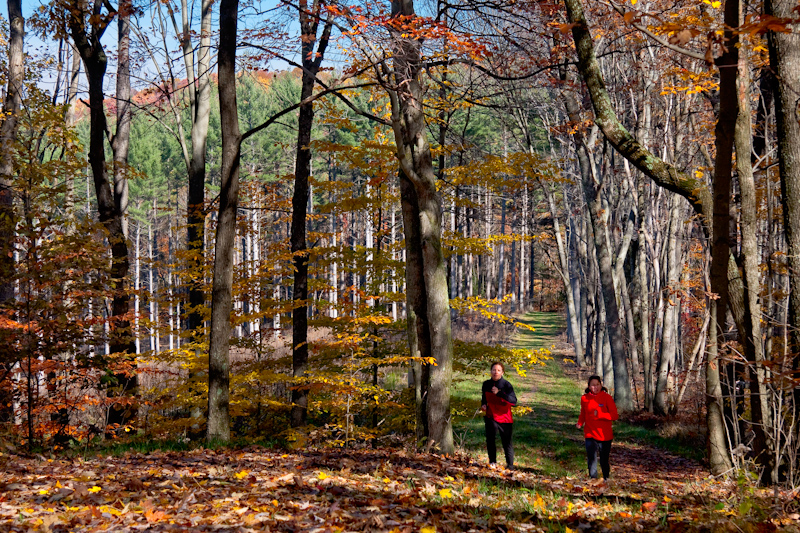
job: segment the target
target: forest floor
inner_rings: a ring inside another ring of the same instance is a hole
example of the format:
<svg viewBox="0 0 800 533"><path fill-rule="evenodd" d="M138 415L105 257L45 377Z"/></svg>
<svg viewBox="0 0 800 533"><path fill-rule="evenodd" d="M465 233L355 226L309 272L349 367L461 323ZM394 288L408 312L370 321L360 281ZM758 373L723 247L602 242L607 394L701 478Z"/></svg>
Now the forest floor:
<svg viewBox="0 0 800 533"><path fill-rule="evenodd" d="M516 471L489 469L485 456L481 420L472 419L456 425L455 432L460 451L447 457L395 449L321 449L290 452L254 446L238 449L205 449L81 457L32 457L0 453L0 531L41 532L92 531L283 531L302 532L353 531L440 532L463 531L559 531L563 532L668 531L748 532L800 530L796 493L758 489L751 482L712 479L698 461L652 445L660 438L654 433L622 422L616 423L611 480L607 486L592 484L586 477L582 433L575 428L584 376L568 362L567 344L559 341L559 323L550 315L529 315L538 331L535 337L518 339L518 343L552 347L553 359L521 376L508 372L522 405L534 407L534 412L517 418L515 425ZM474 395L480 384L461 383L456 394Z"/></svg>

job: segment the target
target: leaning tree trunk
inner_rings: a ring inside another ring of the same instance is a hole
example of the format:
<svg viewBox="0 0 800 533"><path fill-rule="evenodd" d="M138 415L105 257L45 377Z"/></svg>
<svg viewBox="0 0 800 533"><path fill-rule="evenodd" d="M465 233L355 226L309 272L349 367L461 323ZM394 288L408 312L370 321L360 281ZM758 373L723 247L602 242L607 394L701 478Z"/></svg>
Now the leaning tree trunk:
<svg viewBox="0 0 800 533"><path fill-rule="evenodd" d="M426 136L426 125L423 107L424 91L419 79L421 67L421 41L406 33L398 26L408 23L403 20L397 27L389 26L394 48L395 85L398 91L389 91L392 102L392 123L400 168L403 173L413 184L419 211L421 247L431 350L437 362L430 369L430 382L427 394L428 449L434 447L442 453L451 453L454 449L450 408L450 389L452 378L452 356L453 352L447 279L447 270L441 243L442 206L432 162L431 153ZM415 18L413 0L392 0L392 17Z"/></svg>
<svg viewBox="0 0 800 533"><path fill-rule="evenodd" d="M222 133L222 150L221 181L212 288L212 309L209 354L209 375L207 441L230 441L229 388L229 372L230 368L229 347L231 331L233 260L238 203L241 136L239 126L236 93L236 46L238 11L238 0L220 0L220 29L218 63L220 118Z"/></svg>
<svg viewBox="0 0 800 533"><path fill-rule="evenodd" d="M582 77L586 83L595 112L595 120L607 139L621 154L660 186L684 196L698 213L705 215L704 226L707 235L712 235L713 230L711 222L714 218L716 197L702 181L679 171L656 156L635 140L619 121L612 105L600 71L588 25L581 0L564 0L579 60L578 67ZM724 432L716 344L712 341L706 364L707 411L709 447L712 472L718 474L728 471L731 465ZM724 321L726 305L712 310L712 322L719 315ZM724 290L726 300L728 292L726 287L720 288L718 278L712 290ZM720 302L713 300L712 305L716 308ZM716 334L711 337L716 340Z"/></svg>

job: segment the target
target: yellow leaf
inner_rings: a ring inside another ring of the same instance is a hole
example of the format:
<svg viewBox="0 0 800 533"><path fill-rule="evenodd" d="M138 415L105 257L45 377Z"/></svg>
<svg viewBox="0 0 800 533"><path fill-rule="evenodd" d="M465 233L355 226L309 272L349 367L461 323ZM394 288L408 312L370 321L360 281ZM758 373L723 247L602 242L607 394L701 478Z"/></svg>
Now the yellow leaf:
<svg viewBox="0 0 800 533"><path fill-rule="evenodd" d="M436 533L436 528L432 526L424 526L420 529L420 533Z"/></svg>
<svg viewBox="0 0 800 533"><path fill-rule="evenodd" d="M391 479L387 477L383 479L383 482L387 483L391 483Z"/></svg>
<svg viewBox="0 0 800 533"><path fill-rule="evenodd" d="M638 0L631 0L631 4L633 5L637 5L636 4Z"/></svg>
<svg viewBox="0 0 800 533"><path fill-rule="evenodd" d="M61 486L60 481L57 481L56 485L54 486L57 488L62 488L62 484Z"/></svg>
<svg viewBox="0 0 800 533"><path fill-rule="evenodd" d="M235 474L235 476L236 478L241 480L249 475L249 471L245 470L242 471Z"/></svg>
<svg viewBox="0 0 800 533"><path fill-rule="evenodd" d="M668 503L672 501L672 499L665 495L663 498L663 501Z"/></svg>
<svg viewBox="0 0 800 533"><path fill-rule="evenodd" d="M319 480L323 480L329 478L330 476L326 474L327 473L321 471L320 473L319 471L318 478Z"/></svg>
<svg viewBox="0 0 800 533"><path fill-rule="evenodd" d="M276 507L280 506L278 501L274 499L273 501L272 499L272 504Z"/></svg>
<svg viewBox="0 0 800 533"><path fill-rule="evenodd" d="M453 496L451 489L447 488L443 488L445 489L440 489L439 492L440 497L445 498L452 498Z"/></svg>
<svg viewBox="0 0 800 533"><path fill-rule="evenodd" d="M454 481L454 478L450 476L447 476L443 479L446 481Z"/></svg>
<svg viewBox="0 0 800 533"><path fill-rule="evenodd" d="M713 8L719 8L721 6L721 2L719 1L713 1L711 4Z"/></svg>
<svg viewBox="0 0 800 533"><path fill-rule="evenodd" d="M40 489L39 492L40 495L44 495L49 494L49 490L45 489Z"/></svg>
<svg viewBox="0 0 800 533"><path fill-rule="evenodd" d="M96 485L88 489L89 492L96 493L101 491L102 490L100 486L96 486Z"/></svg>

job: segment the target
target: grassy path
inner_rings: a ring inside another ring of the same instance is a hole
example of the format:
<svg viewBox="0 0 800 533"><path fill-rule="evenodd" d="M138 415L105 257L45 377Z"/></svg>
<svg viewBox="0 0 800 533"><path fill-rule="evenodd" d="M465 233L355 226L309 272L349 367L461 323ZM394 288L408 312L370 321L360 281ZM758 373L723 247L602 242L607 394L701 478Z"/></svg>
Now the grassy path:
<svg viewBox="0 0 800 533"><path fill-rule="evenodd" d="M553 313L529 313L521 320L536 329L532 331L521 331L515 341L516 346L529 349L544 348L551 349L553 359L528 371L524 377L509 368L505 376L515 387L519 405L533 407L534 413L516 417L514 441L516 462L520 470L545 477L581 479L586 477L585 456L583 433L575 427L579 413L579 401L585 378L592 372L582 371L572 364L564 364L564 359L572 358L571 347L560 338L564 328L563 316ZM697 462L674 455L664 449L669 447L668 439L662 439L654 432L618 421L615 425L615 441L612 453L612 478L635 482L640 479L689 480L695 479L703 473ZM480 415L456 426L457 443L472 456L482 461L486 461L482 419ZM480 397L480 380L459 387L458 393L467 397ZM502 451L498 444L498 462L502 463Z"/></svg>

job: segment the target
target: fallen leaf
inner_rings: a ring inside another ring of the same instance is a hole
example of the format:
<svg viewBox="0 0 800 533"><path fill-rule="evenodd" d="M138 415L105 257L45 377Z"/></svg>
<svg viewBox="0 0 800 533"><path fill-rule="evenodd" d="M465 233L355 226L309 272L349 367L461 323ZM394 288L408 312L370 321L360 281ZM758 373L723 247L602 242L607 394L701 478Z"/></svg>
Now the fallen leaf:
<svg viewBox="0 0 800 533"><path fill-rule="evenodd" d="M646 502L642 504L642 512L652 512L656 510L658 506L659 505L655 502Z"/></svg>

